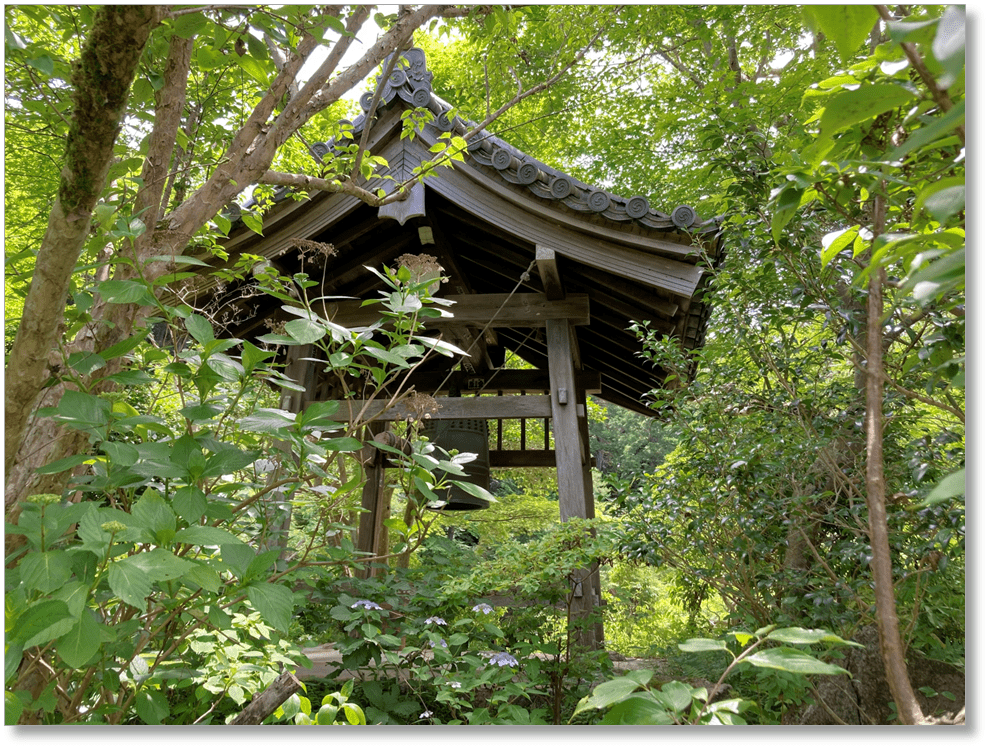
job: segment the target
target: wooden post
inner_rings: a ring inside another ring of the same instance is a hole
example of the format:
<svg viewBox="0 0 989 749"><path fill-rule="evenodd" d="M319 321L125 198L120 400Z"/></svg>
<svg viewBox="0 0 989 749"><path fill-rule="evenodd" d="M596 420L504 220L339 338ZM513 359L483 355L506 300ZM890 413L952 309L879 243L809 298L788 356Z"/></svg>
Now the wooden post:
<svg viewBox="0 0 989 749"><path fill-rule="evenodd" d="M569 321L547 320L546 332L551 390L551 399L561 520L565 522L571 518L593 518L589 453L579 421L579 406L583 405L583 392L577 390L574 363L577 357L572 344ZM590 570L576 570L573 575L582 582L575 597L573 615L577 618L589 617L595 612L594 577ZM598 638L596 628L580 630L580 645L591 650L603 644Z"/></svg>
<svg viewBox="0 0 989 749"><path fill-rule="evenodd" d="M362 461L365 472L365 482L362 494L362 510L359 525L357 546L359 551L375 555L380 551L378 547L379 529L384 518L384 483L385 471L383 454L371 445L362 450ZM383 430L387 422L371 422L365 431L369 437ZM374 576L370 565L364 565L359 574L364 578Z"/></svg>

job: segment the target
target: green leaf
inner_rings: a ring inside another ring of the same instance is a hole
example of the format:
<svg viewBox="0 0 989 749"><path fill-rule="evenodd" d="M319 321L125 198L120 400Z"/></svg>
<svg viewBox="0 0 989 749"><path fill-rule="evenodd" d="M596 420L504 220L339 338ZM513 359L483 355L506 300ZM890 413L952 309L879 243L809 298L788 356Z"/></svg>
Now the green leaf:
<svg viewBox="0 0 989 749"><path fill-rule="evenodd" d="M16 725L24 710L24 704L14 692L5 689L5 725L10 726ZM13 673L9 668L6 673Z"/></svg>
<svg viewBox="0 0 989 749"><path fill-rule="evenodd" d="M843 91L828 102L820 119L820 137L829 137L841 129L877 116L890 110L916 101L916 95L899 85L888 83L864 84L854 91Z"/></svg>
<svg viewBox="0 0 989 749"><path fill-rule="evenodd" d="M947 88L959 74L965 62L965 46L966 36L965 13L959 6L952 5L946 9L941 19L931 46L931 51L936 59L940 62L945 69L949 77L948 81L938 81L941 86Z"/></svg>
<svg viewBox="0 0 989 749"><path fill-rule="evenodd" d="M221 544L221 558L224 563L236 577L243 578L244 574L255 555L253 549L242 542L238 540L237 543Z"/></svg>
<svg viewBox="0 0 989 749"><path fill-rule="evenodd" d="M98 397L74 390L67 390L59 401L54 418L78 429L83 429L104 426L109 419L110 411L110 406L108 402Z"/></svg>
<svg viewBox="0 0 989 749"><path fill-rule="evenodd" d="M21 579L23 583L31 589L46 593L51 593L60 587L72 576L72 572L68 552L61 550L42 552L31 552L24 557L20 564Z"/></svg>
<svg viewBox="0 0 989 749"><path fill-rule="evenodd" d="M922 502L915 505L911 509L924 507L935 504L941 503L949 499L960 496L964 496L966 492L966 469L963 468L944 477Z"/></svg>
<svg viewBox="0 0 989 749"><path fill-rule="evenodd" d="M911 152L931 142L950 134L965 121L965 101L953 105L948 112L938 117L931 123L914 131L901 146L894 151L890 158L894 161L898 161Z"/></svg>
<svg viewBox="0 0 989 749"><path fill-rule="evenodd" d="M285 331L296 342L303 345L313 343L322 339L326 334L326 328L318 322L307 319L294 319L289 321L285 325Z"/></svg>
<svg viewBox="0 0 989 749"><path fill-rule="evenodd" d="M145 725L160 725L169 716L170 711L167 699L163 693L154 689L148 689L140 693L136 698L134 704L138 715Z"/></svg>
<svg viewBox="0 0 989 749"><path fill-rule="evenodd" d="M197 342L204 344L215 339L214 332L212 326L206 318L198 314L191 314L186 318L185 322L187 330Z"/></svg>
<svg viewBox="0 0 989 749"><path fill-rule="evenodd" d="M293 601L293 596L290 590L281 585L263 582L257 582L249 585L246 590L249 600L268 624L282 632L288 632L294 608Z"/></svg>
<svg viewBox="0 0 989 749"><path fill-rule="evenodd" d="M13 627L7 634L7 643L19 643L25 648L43 644L64 634L70 630L75 623L75 618L71 614L67 605L64 601L47 599L35 603L25 611L21 613ZM65 623L64 631L55 634L51 634L55 629L60 628Z"/></svg>
<svg viewBox="0 0 989 749"><path fill-rule="evenodd" d="M925 210L941 224L945 225L956 215L965 209L966 199L965 176L946 178L927 186L917 194L917 208Z"/></svg>
<svg viewBox="0 0 989 749"><path fill-rule="evenodd" d="M90 611L86 610L70 631L57 640L56 649L59 657L71 668L79 669L88 663L98 651L102 640L99 626Z"/></svg>
<svg viewBox="0 0 989 749"><path fill-rule="evenodd" d="M218 572L205 563L197 563L179 579L192 589L201 588L212 593L218 593L222 584L222 580Z"/></svg>
<svg viewBox="0 0 989 749"><path fill-rule="evenodd" d="M108 566L109 571L108 579L111 590L124 602L142 611L145 609L145 599L152 593L152 585L149 575L134 563L130 557L113 561Z"/></svg>
<svg viewBox="0 0 989 749"><path fill-rule="evenodd" d="M174 533L176 526L176 515L160 495L155 490L147 490L142 496L132 507L131 514L135 522L152 533L156 539L163 539L167 533L169 540Z"/></svg>
<svg viewBox="0 0 989 749"><path fill-rule="evenodd" d="M771 224L772 235L775 242L779 243L783 228L788 224L799 208L804 191L802 188L790 187L781 192L777 201Z"/></svg>
<svg viewBox="0 0 989 749"><path fill-rule="evenodd" d="M701 638L691 638L678 645L679 649L686 652L704 652L721 650L730 652L723 641Z"/></svg>
<svg viewBox="0 0 989 749"><path fill-rule="evenodd" d="M136 281L107 280L101 283L96 287L105 301L117 304L129 304L134 303L146 306L154 306L156 302L154 295L145 283Z"/></svg>
<svg viewBox="0 0 989 749"><path fill-rule="evenodd" d="M150 581L154 582L171 580L179 577L188 572L196 565L192 562L179 557L165 549L159 547L148 551L136 554L128 558L132 565L146 573Z"/></svg>
<svg viewBox="0 0 989 749"><path fill-rule="evenodd" d="M202 476L207 477L217 477L240 470L254 463L260 456L259 451L247 451L231 448L214 453L207 459Z"/></svg>
<svg viewBox="0 0 989 749"><path fill-rule="evenodd" d="M226 530L210 526L193 525L178 531L172 540L177 543L205 546L243 545L250 550L238 537Z"/></svg>
<svg viewBox="0 0 989 749"><path fill-rule="evenodd" d="M258 83L266 89L268 85L268 73L264 64L254 57L249 55L233 55L234 61Z"/></svg>
<svg viewBox="0 0 989 749"><path fill-rule="evenodd" d="M846 670L838 666L825 663L802 651L785 647L778 647L765 650L755 653L741 660L755 666L774 669L792 673L837 675L848 674Z"/></svg>
<svg viewBox="0 0 989 749"><path fill-rule="evenodd" d="M601 725L672 725L675 717L667 707L656 700L653 695L640 695L636 694L625 699L610 710L601 721Z"/></svg>
<svg viewBox="0 0 989 749"><path fill-rule="evenodd" d="M281 430L295 426L295 415L290 412L279 409L262 408L256 410L254 414L240 419L238 423L241 428L247 431L257 431L277 435Z"/></svg>
<svg viewBox="0 0 989 749"><path fill-rule="evenodd" d="M242 212L241 217L244 224L255 233L263 236L263 222L261 218L249 212Z"/></svg>
<svg viewBox="0 0 989 749"><path fill-rule="evenodd" d="M595 687L592 693L580 700L575 711L574 715L590 710L604 708L622 700L640 688L651 679L653 672L648 670L638 670L628 676L609 680ZM634 673L635 677L629 678Z"/></svg>
<svg viewBox="0 0 989 749"><path fill-rule="evenodd" d="M258 364L269 358L273 357L275 353L260 349L248 341L244 341L241 360L245 372L250 373L256 368Z"/></svg>
<svg viewBox="0 0 989 749"><path fill-rule="evenodd" d="M853 227L845 230L840 230L827 234L823 239L823 248L821 257L822 261L822 268L828 264L836 255L853 241L858 234L858 229Z"/></svg>
<svg viewBox="0 0 989 749"><path fill-rule="evenodd" d="M873 7L866 5L812 5L806 7L817 29L835 44L841 58L846 61L852 58L868 37L873 27L880 18Z"/></svg>
<svg viewBox="0 0 989 749"><path fill-rule="evenodd" d="M206 513L208 504L206 494L197 487L189 486L177 489L172 496L172 506L181 518L190 523L196 523ZM184 533L186 528L177 533L172 542L177 543L182 542L179 537Z"/></svg>
<svg viewBox="0 0 989 749"><path fill-rule="evenodd" d="M844 639L826 630L820 629L808 629L792 627L778 629L767 635L767 639L793 644L813 644L822 643L846 645L861 647L858 643Z"/></svg>
<svg viewBox="0 0 989 749"><path fill-rule="evenodd" d="M334 438L320 439L319 444L329 451L348 452L355 452L363 448L363 444L361 441L351 437L338 437Z"/></svg>

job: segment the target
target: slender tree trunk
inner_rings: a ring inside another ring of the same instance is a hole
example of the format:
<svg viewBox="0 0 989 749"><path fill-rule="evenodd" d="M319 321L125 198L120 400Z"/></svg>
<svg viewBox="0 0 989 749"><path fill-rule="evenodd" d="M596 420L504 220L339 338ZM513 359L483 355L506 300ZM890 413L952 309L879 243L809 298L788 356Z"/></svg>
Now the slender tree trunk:
<svg viewBox="0 0 989 749"><path fill-rule="evenodd" d="M883 432L883 306L882 289L886 271L880 267L869 278L867 312L866 426L867 459L866 474L868 518L872 553L871 567L873 575L878 634L887 680L897 706L900 721L905 724L919 724L923 719L923 714L912 689L907 671L897 615L885 502L885 486L882 436ZM876 198L876 235L880 234L884 222L885 206L882 198Z"/></svg>
<svg viewBox="0 0 989 749"><path fill-rule="evenodd" d="M45 378L45 372L62 323L69 281L89 233L92 212L103 189L134 75L151 30L160 18L157 6L118 5L99 8L72 75L74 105L57 197L36 262L36 267L5 373L5 475L8 479Z"/></svg>

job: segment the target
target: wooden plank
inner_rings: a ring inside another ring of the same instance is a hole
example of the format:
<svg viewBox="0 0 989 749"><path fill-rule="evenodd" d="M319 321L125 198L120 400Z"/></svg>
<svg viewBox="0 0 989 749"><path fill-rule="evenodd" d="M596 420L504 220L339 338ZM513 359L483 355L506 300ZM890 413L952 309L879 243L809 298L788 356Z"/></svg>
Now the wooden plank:
<svg viewBox="0 0 989 749"><path fill-rule="evenodd" d="M415 372L405 383L407 387L414 387L418 392L434 393L442 384L444 388L455 388L464 394L472 394L479 392L486 394L497 394L501 392L513 393L517 391L548 391L550 387L549 373L547 369L528 369L524 370L503 370L493 373L484 373L473 375L459 371L449 375L445 372ZM596 394L601 391L601 372L585 370L577 374L577 385L587 393Z"/></svg>
<svg viewBox="0 0 989 749"><path fill-rule="evenodd" d="M556 252L551 248L536 245L536 261L547 299L552 300L561 300L567 297L557 263Z"/></svg>
<svg viewBox="0 0 989 749"><path fill-rule="evenodd" d="M563 300L549 301L544 294L516 294L511 296L504 294L451 295L445 298L455 303L452 307L443 308L452 313L453 317L428 320L427 325L432 328L454 325L473 325L484 327L490 323L492 327L543 327L547 320L558 319L573 320L576 325L590 325L589 298L585 295L572 295ZM368 326L380 320L380 309L372 305L363 308L361 300L342 300L327 305L326 310L333 322L348 328Z"/></svg>
<svg viewBox="0 0 989 749"><path fill-rule="evenodd" d="M489 450L489 465L493 468L544 467L552 468L556 466L556 450Z"/></svg>
<svg viewBox="0 0 989 749"><path fill-rule="evenodd" d="M549 396L543 395L513 396L493 396L473 398L445 397L435 398L440 410L428 416L433 419L492 419L515 418L546 418L554 415ZM384 399L374 401L352 400L342 402L340 410L331 417L341 422L349 422L361 415L362 420L382 420L386 421L412 419L417 419L418 415L410 410L408 406L400 402L389 407L389 401ZM306 406L314 401L306 401Z"/></svg>

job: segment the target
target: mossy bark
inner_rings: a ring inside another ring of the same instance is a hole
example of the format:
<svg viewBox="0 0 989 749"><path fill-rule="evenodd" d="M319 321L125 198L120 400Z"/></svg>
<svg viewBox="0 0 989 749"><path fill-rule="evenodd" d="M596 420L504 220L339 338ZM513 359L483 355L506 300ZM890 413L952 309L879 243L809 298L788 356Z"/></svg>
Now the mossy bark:
<svg viewBox="0 0 989 749"><path fill-rule="evenodd" d="M36 267L5 373L5 478L9 475L28 424L28 418L46 379L45 373L64 315L64 307L71 276L89 233L92 212L103 189L132 82L151 30L159 19L156 6L121 5L100 7L73 71L73 108L57 196L36 261Z"/></svg>

